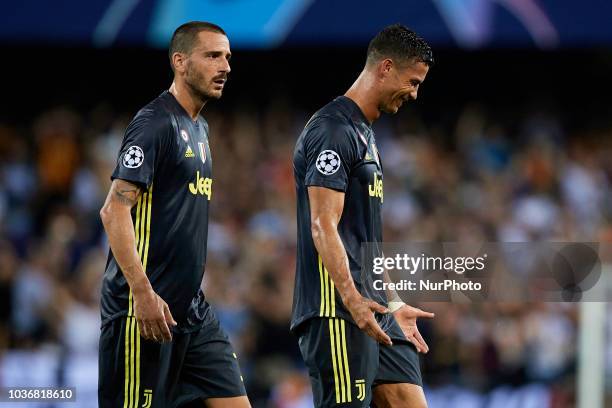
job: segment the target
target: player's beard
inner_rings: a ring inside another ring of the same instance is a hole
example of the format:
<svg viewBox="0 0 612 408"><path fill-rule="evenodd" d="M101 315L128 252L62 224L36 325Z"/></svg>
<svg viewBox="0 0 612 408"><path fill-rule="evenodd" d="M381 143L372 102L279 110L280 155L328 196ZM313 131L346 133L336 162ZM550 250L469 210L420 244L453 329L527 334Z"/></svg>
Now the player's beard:
<svg viewBox="0 0 612 408"><path fill-rule="evenodd" d="M379 111L383 112L387 114L396 114L406 101L405 102L404 97L406 96L405 92L404 94L397 93L393 93L387 99L380 102L378 107Z"/></svg>
<svg viewBox="0 0 612 408"><path fill-rule="evenodd" d="M394 105L395 101L391 100L392 101L383 101L379 104L378 109L380 111L387 114L396 114L398 110Z"/></svg>
<svg viewBox="0 0 612 408"><path fill-rule="evenodd" d="M193 96L201 100L201 102L205 102L211 99L218 99L221 97L221 93L215 93L211 92L209 88L214 84L211 80L207 80L203 74L194 69L191 63L187 63L187 70L185 78L185 83L189 88Z"/></svg>

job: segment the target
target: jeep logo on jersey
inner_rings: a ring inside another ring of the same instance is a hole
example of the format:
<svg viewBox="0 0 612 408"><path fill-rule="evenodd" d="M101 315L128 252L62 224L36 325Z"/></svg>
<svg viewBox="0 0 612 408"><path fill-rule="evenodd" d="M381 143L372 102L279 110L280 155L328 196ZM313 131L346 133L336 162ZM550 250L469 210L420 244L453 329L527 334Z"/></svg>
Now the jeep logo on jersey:
<svg viewBox="0 0 612 408"><path fill-rule="evenodd" d="M125 154L124 154L122 162L123 166L129 168L137 168L141 166L144 160L144 154L141 148L137 146L130 146Z"/></svg>
<svg viewBox="0 0 612 408"><path fill-rule="evenodd" d="M316 167L319 172L325 175L331 175L337 172L340 167L341 163L339 155L335 151L331 150L324 150L318 155L316 162Z"/></svg>
<svg viewBox="0 0 612 408"><path fill-rule="evenodd" d="M373 197L377 197L380 198L381 202L383 202L383 194L384 196L383 190L383 188L384 190L382 177L378 178L377 174L375 172L373 175L373 184L369 184L368 187L369 196Z"/></svg>
<svg viewBox="0 0 612 408"><path fill-rule="evenodd" d="M211 200L212 190L212 179L207 177L200 177L200 172L199 169L196 173L196 181L189 183L188 187L190 192L194 195L200 194L206 196L209 201Z"/></svg>

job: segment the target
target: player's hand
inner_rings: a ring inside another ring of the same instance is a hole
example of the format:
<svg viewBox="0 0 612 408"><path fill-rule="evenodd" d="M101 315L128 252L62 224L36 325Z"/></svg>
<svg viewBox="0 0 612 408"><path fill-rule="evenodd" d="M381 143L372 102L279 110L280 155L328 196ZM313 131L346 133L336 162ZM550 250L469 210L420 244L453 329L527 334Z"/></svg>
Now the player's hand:
<svg viewBox="0 0 612 408"><path fill-rule="evenodd" d="M435 314L407 305L405 305L393 313L395 318L403 332L407 340L411 342L416 348L418 352L426 353L430 350L427 344L424 340L419 331L416 322L418 317L427 318L434 318Z"/></svg>
<svg viewBox="0 0 612 408"><path fill-rule="evenodd" d="M176 326L176 322L173 318L166 302L157 294L151 288L143 292L133 292L134 306L134 310L141 336L146 339L161 342L171 342L172 336L169 326Z"/></svg>
<svg viewBox="0 0 612 408"><path fill-rule="evenodd" d="M392 342L390 338L380 327L374 316L374 312L383 313L388 313L388 309L385 307L375 302L360 295L355 295L354 297L344 302L353 319L359 328L364 331L378 342L388 345L392 345Z"/></svg>

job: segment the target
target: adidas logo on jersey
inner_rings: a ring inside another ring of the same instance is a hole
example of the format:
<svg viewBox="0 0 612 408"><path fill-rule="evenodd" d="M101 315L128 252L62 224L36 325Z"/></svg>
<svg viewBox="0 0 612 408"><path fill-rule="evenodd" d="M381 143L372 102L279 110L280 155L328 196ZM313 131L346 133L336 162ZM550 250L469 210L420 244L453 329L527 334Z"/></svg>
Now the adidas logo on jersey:
<svg viewBox="0 0 612 408"><path fill-rule="evenodd" d="M195 157L195 155L190 146L188 145L185 153L185 157L187 158L191 158Z"/></svg>

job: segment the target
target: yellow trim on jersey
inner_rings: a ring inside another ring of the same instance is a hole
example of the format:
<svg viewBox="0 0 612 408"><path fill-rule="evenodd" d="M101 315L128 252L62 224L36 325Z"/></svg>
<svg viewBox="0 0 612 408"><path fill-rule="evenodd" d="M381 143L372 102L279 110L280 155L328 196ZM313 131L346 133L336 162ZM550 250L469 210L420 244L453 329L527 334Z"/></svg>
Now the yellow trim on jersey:
<svg viewBox="0 0 612 408"><path fill-rule="evenodd" d="M346 325L343 319L336 318L329 319L330 343L333 370L334 374L334 384L336 400L337 404L341 403L352 402L352 387L347 353L346 336Z"/></svg>
<svg viewBox="0 0 612 408"><path fill-rule="evenodd" d="M142 202L142 195L138 200L137 204L136 215L135 226L134 224L135 232L135 245L138 250L140 238L140 227L141 219L140 215ZM133 305L132 292L130 287L128 302L128 316L133 316ZM140 257L140 252L139 255Z"/></svg>
<svg viewBox="0 0 612 408"><path fill-rule="evenodd" d="M320 299L321 297L320 306L320 317L324 316L325 301L324 300L324 283L323 272L322 259L319 254L318 259L319 272L320 280Z"/></svg>
<svg viewBox="0 0 612 408"><path fill-rule="evenodd" d="M330 283L330 290L331 298L330 302L331 306L331 313L330 317L336 317L335 308L335 285L331 278L329 279ZM327 275L328 275L327 270L325 270L326 274Z"/></svg>
<svg viewBox="0 0 612 408"><path fill-rule="evenodd" d="M148 193L146 192L142 194L142 203L140 217L141 217L140 228L139 227L140 233L140 238L138 246L138 253L142 262L142 254L145 238L145 229L147 205Z"/></svg>
<svg viewBox="0 0 612 408"><path fill-rule="evenodd" d="M133 298L131 289L130 288L128 303L128 315L126 319L125 340L125 370L124 403L123 408L137 408L139 403L140 389L140 336L138 324L133 314ZM138 201L136 210L135 235L135 244L146 275L150 235L150 231L152 207L152 192L153 186L151 185L147 191L141 195Z"/></svg>
<svg viewBox="0 0 612 408"><path fill-rule="evenodd" d="M324 266L320 254L318 257L318 264L319 268L321 301L320 304L320 317L336 317L335 306L335 286L328 271Z"/></svg>
<svg viewBox="0 0 612 408"><path fill-rule="evenodd" d="M325 292L325 316L328 317L330 316L330 304L329 300L330 290L329 292L330 286L330 281L328 272L326 268L324 266Z"/></svg>
<svg viewBox="0 0 612 408"><path fill-rule="evenodd" d="M142 263L143 261L143 267L146 274L147 267L148 255L150 235L151 212L152 202L152 195L153 185L150 185L148 192L148 206L147 210L146 229L146 233L144 253Z"/></svg>

